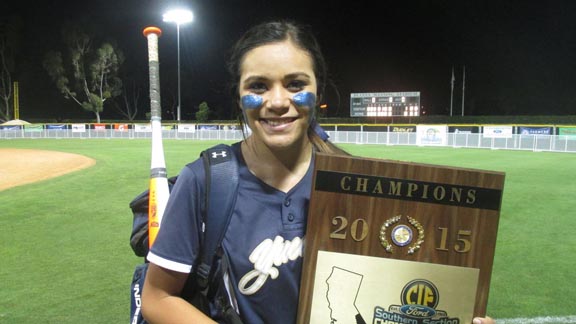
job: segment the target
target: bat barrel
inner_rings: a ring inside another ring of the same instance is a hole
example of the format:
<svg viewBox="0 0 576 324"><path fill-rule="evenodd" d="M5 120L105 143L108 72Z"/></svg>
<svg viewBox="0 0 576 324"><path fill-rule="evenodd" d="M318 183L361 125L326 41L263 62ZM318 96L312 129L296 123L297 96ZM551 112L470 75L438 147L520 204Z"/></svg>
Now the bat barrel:
<svg viewBox="0 0 576 324"><path fill-rule="evenodd" d="M149 240L149 245L152 246L160 227L162 219L169 195L169 191L162 139L161 112L158 48L158 39L161 34L161 30L156 27L146 27L143 32L148 41L149 72L150 88L151 119L152 141L149 196L149 218L148 222Z"/></svg>

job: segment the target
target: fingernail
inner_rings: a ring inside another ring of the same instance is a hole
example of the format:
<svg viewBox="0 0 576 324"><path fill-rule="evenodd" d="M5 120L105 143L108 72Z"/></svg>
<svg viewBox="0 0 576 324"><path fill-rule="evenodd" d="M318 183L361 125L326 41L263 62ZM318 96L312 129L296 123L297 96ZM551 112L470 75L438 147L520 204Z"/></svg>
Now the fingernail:
<svg viewBox="0 0 576 324"><path fill-rule="evenodd" d="M476 318L473 319L473 324L482 324L482 321L480 319Z"/></svg>

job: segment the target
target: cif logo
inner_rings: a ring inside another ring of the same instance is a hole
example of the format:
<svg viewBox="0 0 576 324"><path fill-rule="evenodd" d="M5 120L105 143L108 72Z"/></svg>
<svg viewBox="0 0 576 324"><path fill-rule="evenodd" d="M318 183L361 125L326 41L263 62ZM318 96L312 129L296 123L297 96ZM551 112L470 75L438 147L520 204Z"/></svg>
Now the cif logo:
<svg viewBox="0 0 576 324"><path fill-rule="evenodd" d="M435 308L437 307L439 300L439 293L437 288L432 282L422 279L417 279L408 283L403 289L401 295L402 306L400 310L404 314L415 317L425 318L434 316L436 312Z"/></svg>

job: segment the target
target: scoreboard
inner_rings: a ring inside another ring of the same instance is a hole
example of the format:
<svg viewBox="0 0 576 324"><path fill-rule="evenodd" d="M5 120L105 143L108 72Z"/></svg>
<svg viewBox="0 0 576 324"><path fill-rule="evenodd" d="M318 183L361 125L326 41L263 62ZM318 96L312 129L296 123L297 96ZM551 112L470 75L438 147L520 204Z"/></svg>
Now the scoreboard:
<svg viewBox="0 0 576 324"><path fill-rule="evenodd" d="M350 102L350 117L383 117L406 116L420 116L420 92L413 91L411 92L389 92L367 93L351 93Z"/></svg>

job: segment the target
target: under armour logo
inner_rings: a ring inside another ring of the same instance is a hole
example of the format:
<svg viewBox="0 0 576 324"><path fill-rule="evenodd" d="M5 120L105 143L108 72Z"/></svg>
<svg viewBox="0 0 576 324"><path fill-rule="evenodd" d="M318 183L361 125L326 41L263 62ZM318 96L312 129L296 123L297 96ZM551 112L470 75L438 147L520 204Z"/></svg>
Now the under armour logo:
<svg viewBox="0 0 576 324"><path fill-rule="evenodd" d="M227 152L223 150L224 151L218 152L212 152L212 158L215 159L219 157L223 157L221 158L227 157Z"/></svg>

